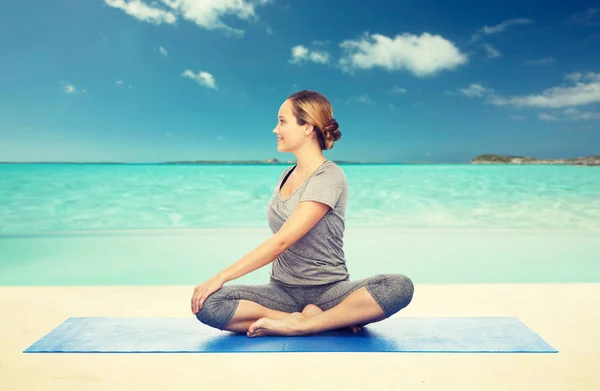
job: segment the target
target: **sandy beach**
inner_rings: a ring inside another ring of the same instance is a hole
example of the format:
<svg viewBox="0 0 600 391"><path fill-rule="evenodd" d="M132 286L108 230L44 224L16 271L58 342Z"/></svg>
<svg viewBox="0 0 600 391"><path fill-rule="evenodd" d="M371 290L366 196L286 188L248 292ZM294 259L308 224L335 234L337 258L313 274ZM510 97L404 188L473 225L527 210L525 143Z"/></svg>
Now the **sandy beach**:
<svg viewBox="0 0 600 391"><path fill-rule="evenodd" d="M0 325L0 390L124 390L201 389L304 390L308 389L379 390L403 389L436 390L593 390L600 389L600 316L595 308L600 308L600 283L559 284L417 284L413 302L396 316L515 316L560 351L556 354L512 353L269 353L239 354L232 353L172 354L111 354L21 353L29 346L67 318L77 316L193 317L188 304L194 286L164 286L0 287L0 305L3 310L3 321Z"/></svg>

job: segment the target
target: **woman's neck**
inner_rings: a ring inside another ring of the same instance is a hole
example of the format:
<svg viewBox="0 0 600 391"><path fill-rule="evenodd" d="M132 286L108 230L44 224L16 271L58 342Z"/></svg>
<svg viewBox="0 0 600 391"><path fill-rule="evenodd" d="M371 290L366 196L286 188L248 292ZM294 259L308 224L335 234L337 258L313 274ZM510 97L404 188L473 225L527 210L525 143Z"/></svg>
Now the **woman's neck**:
<svg viewBox="0 0 600 391"><path fill-rule="evenodd" d="M303 160L298 160L296 166L295 172L301 176L310 175L327 160L324 156L321 157L313 158L309 161Z"/></svg>

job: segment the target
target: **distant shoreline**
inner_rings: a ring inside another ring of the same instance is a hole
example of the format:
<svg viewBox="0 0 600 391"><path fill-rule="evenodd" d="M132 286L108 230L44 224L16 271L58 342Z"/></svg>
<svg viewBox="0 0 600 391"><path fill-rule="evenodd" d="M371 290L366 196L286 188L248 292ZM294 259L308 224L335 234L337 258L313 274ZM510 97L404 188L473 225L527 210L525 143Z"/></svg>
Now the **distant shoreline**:
<svg viewBox="0 0 600 391"><path fill-rule="evenodd" d="M424 161L390 162L383 163L377 162L364 162L354 161L332 160L335 164L374 165L388 165L392 164L403 165L423 165L464 164L468 165L473 164L481 164L544 165L571 165L594 166L600 166L600 155L595 155L584 157L565 159L541 159L522 156L505 156L493 154L479 155L468 162L436 162ZM258 160L221 161L211 160L175 161L138 163L116 162L46 162L42 161L36 162L0 162L0 165L9 164L57 164L80 165L284 165L295 164L297 161L280 161L277 159L269 159L264 161Z"/></svg>
<svg viewBox="0 0 600 391"><path fill-rule="evenodd" d="M483 154L485 155L480 155L471 160L471 164L503 164L532 165L530 164L539 165L567 165L590 166L600 166L600 155L594 155L583 157L564 159L541 159L524 156L505 156L493 154Z"/></svg>

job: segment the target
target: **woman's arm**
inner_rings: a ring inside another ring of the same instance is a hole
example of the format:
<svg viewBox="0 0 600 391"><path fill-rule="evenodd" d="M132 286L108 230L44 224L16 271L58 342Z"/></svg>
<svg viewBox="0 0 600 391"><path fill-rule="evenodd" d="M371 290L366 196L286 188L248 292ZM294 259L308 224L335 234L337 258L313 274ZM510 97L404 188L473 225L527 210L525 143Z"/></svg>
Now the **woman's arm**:
<svg viewBox="0 0 600 391"><path fill-rule="evenodd" d="M201 309L206 298L221 288L225 282L233 280L262 267L273 261L280 254L287 248L285 244L276 233L238 261L220 272L195 288L191 300L191 311L195 314Z"/></svg>
<svg viewBox="0 0 600 391"><path fill-rule="evenodd" d="M285 242L284 243L276 233L256 248L247 254L239 260L217 274L216 277L221 279L222 283L236 279L243 276L268 264L274 260L286 249Z"/></svg>
<svg viewBox="0 0 600 391"><path fill-rule="evenodd" d="M312 201L304 201L299 203L296 209L290 217L282 226L277 233L265 241L238 261L220 272L210 279L196 287L192 296L191 303L192 312L195 314L203 305L204 300L213 293L221 288L225 282L233 280L251 272L264 266L275 260L278 256L302 237L326 214L330 207L323 203Z"/></svg>
<svg viewBox="0 0 600 391"><path fill-rule="evenodd" d="M284 223L277 233L272 236L252 251L235 263L222 271L215 276L221 279L223 283L233 280L262 267L268 264L276 259L278 255L294 244L316 225L320 221L330 208L329 206L320 202L310 201L304 201L299 203L296 209L288 219Z"/></svg>

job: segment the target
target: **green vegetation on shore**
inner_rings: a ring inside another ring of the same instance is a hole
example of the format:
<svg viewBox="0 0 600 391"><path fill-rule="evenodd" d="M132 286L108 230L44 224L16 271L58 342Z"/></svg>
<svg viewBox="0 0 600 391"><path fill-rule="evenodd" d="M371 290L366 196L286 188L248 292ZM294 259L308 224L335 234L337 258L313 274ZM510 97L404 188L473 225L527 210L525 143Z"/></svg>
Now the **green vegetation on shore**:
<svg viewBox="0 0 600 391"><path fill-rule="evenodd" d="M541 159L523 156L505 156L494 154L484 154L476 157L470 162L473 164L551 164L574 165L596 166L600 165L600 155L594 155L583 157L564 159Z"/></svg>

